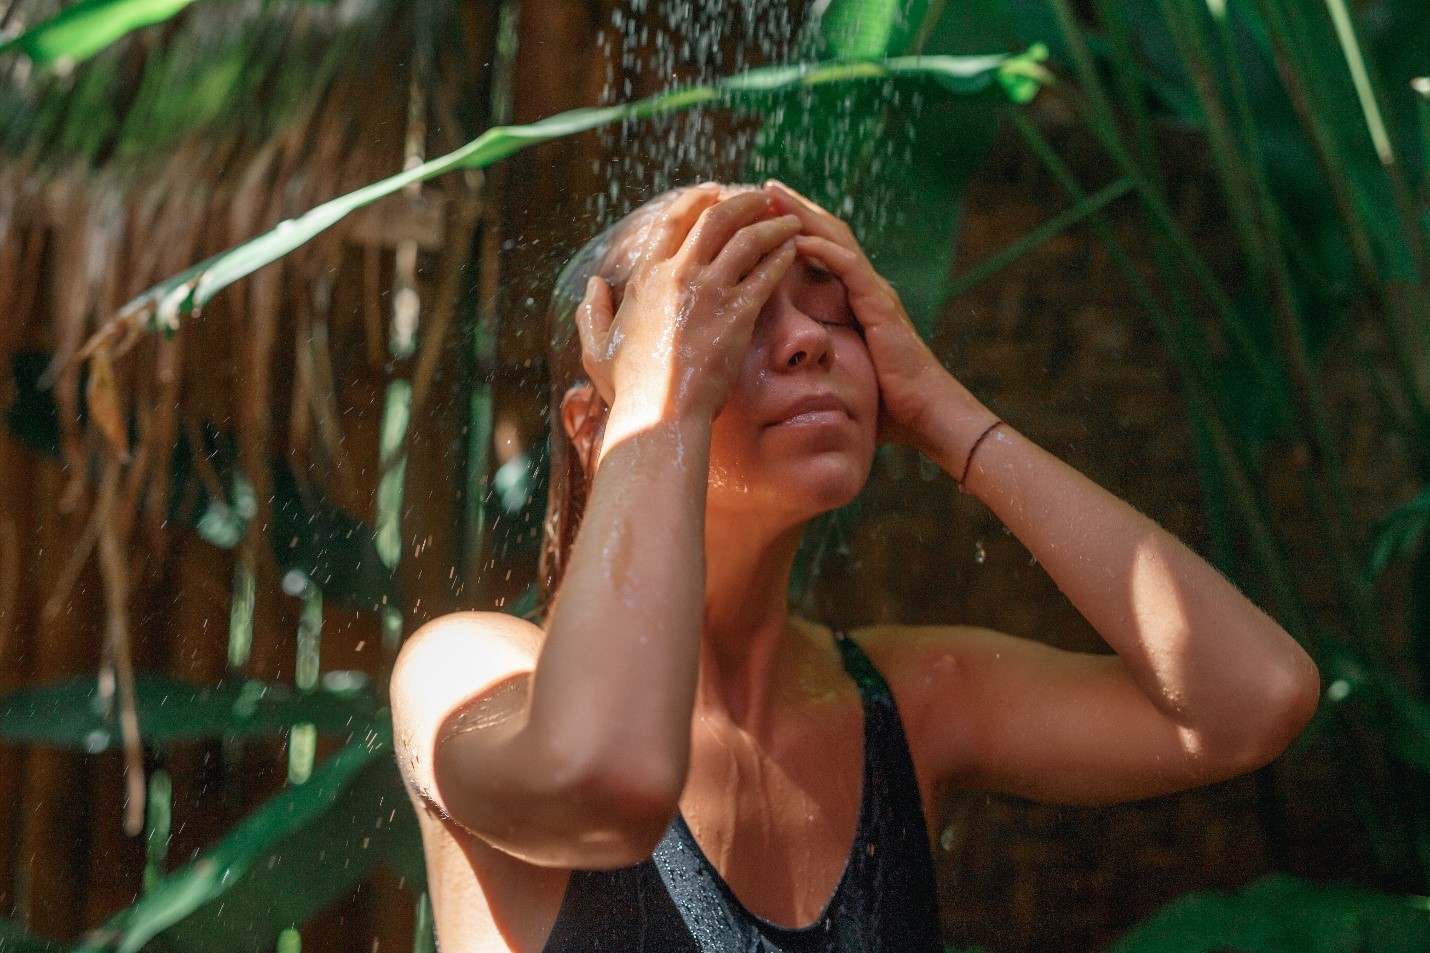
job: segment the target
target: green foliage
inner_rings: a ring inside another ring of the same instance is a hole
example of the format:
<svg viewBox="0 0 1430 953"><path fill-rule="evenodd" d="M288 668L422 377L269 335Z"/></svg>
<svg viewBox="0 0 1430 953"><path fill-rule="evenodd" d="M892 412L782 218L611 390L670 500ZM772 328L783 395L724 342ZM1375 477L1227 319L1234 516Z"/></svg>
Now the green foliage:
<svg viewBox="0 0 1430 953"><path fill-rule="evenodd" d="M136 677L136 707L142 737L151 744L159 745L225 738L277 737L296 724L313 723L324 733L340 735L365 734L380 720L378 703L362 677L331 673L327 687L306 695L283 683L256 680L232 681L213 686L200 686L154 673L139 673ZM98 752L119 745L121 734L113 711L114 697L105 697L94 677L82 677L18 690L0 696L0 737L8 741Z"/></svg>
<svg viewBox="0 0 1430 953"><path fill-rule="evenodd" d="M295 573L322 589L325 600L350 611L377 612L383 605L399 605L400 598L394 574L380 556L377 529L333 504L313 486L300 484L291 468L279 460L272 465L274 502L272 539L274 556L284 574Z"/></svg>
<svg viewBox="0 0 1430 953"><path fill-rule="evenodd" d="M33 937L19 927L0 919L0 953L59 953L63 948L61 944Z"/></svg>
<svg viewBox="0 0 1430 953"><path fill-rule="evenodd" d="M71 66L89 59L132 32L172 19L191 5L195 0L75 0L50 19L31 27L14 38L0 43L0 56L14 52L23 53L39 66ZM331 0L295 0L295 2L331 2Z"/></svg>
<svg viewBox="0 0 1430 953"><path fill-rule="evenodd" d="M1343 438L1321 379L1326 361L1350 352L1420 478L1430 477L1430 277L1422 167L1403 163L1417 152L1409 78L1425 68L1402 52L1406 44L1424 52L1423 2L1399 0L1368 4L1358 25L1340 0L1309 4L1272 0L1233 4L1154 0L1094 2L1095 19L1078 18L1070 0L1015 1L1041 15L1018 20L1053 28L1052 53L1078 83L1070 102L1115 172L1133 182L1156 272L1151 281L1133 271L1118 238L1093 218L1094 230L1151 316L1183 380L1219 563L1249 590L1264 595L1283 624L1314 652L1328 687L1320 728L1345 732L1333 746L1386 876L1430 883L1430 825L1424 773L1430 765L1430 710L1423 687L1430 672L1430 561L1425 544L1425 495L1392 510L1369 531L1357 524L1338 443ZM1214 273L1170 211L1166 185L1176 167L1161 154L1155 125L1169 122L1202 132L1244 270L1227 278ZM1295 559L1286 527L1261 489L1268 465L1285 466L1320 534L1316 560ZM1392 561L1411 555L1411 642L1403 656L1385 630L1383 598L1370 584ZM1019 130L1076 204L1087 195L1029 122L1019 119ZM1393 791L1377 791L1362 766L1388 757L1414 770L1392 769ZM1324 571L1334 579L1334 610L1327 613ZM1368 336L1385 343L1390 361L1366 347ZM1407 660L1422 678L1405 679ZM1207 342L1224 342L1223 356Z"/></svg>
<svg viewBox="0 0 1430 953"><path fill-rule="evenodd" d="M1426 489L1413 499L1393 509L1379 520L1372 531L1367 567L1368 574L1373 578L1380 575L1388 566L1418 547L1430 522L1430 489Z"/></svg>
<svg viewBox="0 0 1430 953"><path fill-rule="evenodd" d="M190 5L195 0L80 0L67 6L55 17L33 27L11 40L0 44L0 55L19 50L39 65L52 65L62 62L74 63L84 61L132 31L169 19Z"/></svg>
<svg viewBox="0 0 1430 953"><path fill-rule="evenodd" d="M1014 69L1020 77L1028 75L1028 55L1021 58L1007 56L898 58L882 63L834 64L753 70L712 85L677 89L625 105L576 109L525 125L495 127L458 149L390 177L331 200L294 219L284 221L268 233L212 257L157 285L126 304L106 329L106 338L134 321L143 321L156 330L172 332L182 313L200 308L220 291L259 268L291 252L354 211L414 184L454 170L482 168L530 146L611 124L718 102L733 106L800 88L889 78L933 80L944 88L970 94L992 88L1002 68Z"/></svg>
<svg viewBox="0 0 1430 953"><path fill-rule="evenodd" d="M78 953L95 953L112 947L118 953L132 953L147 946L160 951L219 953L271 948L282 930L306 922L358 883L380 862L387 860L418 888L423 882L420 840L413 815L391 755L389 726L380 723L371 732L358 736L324 761L304 784L285 788L192 862L159 881L150 891L73 949Z"/></svg>
<svg viewBox="0 0 1430 953"><path fill-rule="evenodd" d="M1354 887L1313 885L1289 876L1274 875L1235 894L1193 893L1174 901L1115 945L1109 953L1324 953L1418 953L1430 947L1430 905L1425 898L1400 898Z"/></svg>

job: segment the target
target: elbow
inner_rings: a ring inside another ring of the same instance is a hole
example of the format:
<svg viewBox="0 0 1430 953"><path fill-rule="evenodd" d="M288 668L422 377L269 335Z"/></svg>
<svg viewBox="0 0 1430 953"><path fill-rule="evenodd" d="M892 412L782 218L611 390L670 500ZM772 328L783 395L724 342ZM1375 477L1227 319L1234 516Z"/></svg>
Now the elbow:
<svg viewBox="0 0 1430 953"><path fill-rule="evenodd" d="M643 766L631 771L604 770L582 779L581 796L589 806L593 830L611 833L611 854L606 861L611 867L625 867L646 860L664 835L678 811L683 779L676 771L652 770L651 766Z"/></svg>
<svg viewBox="0 0 1430 953"><path fill-rule="evenodd" d="M1271 741L1272 750L1268 761L1280 754L1299 736L1317 712L1321 695L1321 682L1318 668L1308 655L1298 646L1292 659L1276 677L1270 695L1276 715Z"/></svg>
<svg viewBox="0 0 1430 953"><path fill-rule="evenodd" d="M1256 717L1250 719L1237 747L1239 756L1236 773L1242 773L1263 767L1281 755L1303 731L1318 709L1321 691L1319 672L1314 662L1297 646L1293 654L1273 671L1267 674L1260 683Z"/></svg>
<svg viewBox="0 0 1430 953"><path fill-rule="evenodd" d="M582 851L584 867L592 868L619 868L638 863L649 857L676 815L683 783L683 772L665 769L656 764L622 765L615 763L581 772L566 784L561 800L577 806L578 829L573 832L572 842Z"/></svg>

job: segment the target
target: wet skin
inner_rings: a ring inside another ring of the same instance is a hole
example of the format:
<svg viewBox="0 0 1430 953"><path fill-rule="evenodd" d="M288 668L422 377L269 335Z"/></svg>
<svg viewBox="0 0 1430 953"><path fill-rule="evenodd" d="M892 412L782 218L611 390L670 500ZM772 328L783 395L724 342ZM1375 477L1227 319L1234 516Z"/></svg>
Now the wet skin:
<svg viewBox="0 0 1430 953"><path fill-rule="evenodd" d="M949 784L1064 802L1110 802L1175 790L1247 771L1277 755L1311 715L1319 691L1314 666L1281 629L1175 538L1005 425L987 431L996 418L936 361L842 222L775 182L758 191L687 190L661 209L641 234L619 305L604 281L593 279L578 321L590 384L568 393L562 420L583 460L596 461L586 514L546 630L496 613L463 613L435 621L408 640L392 680L399 759L421 817L443 950L539 950L554 920L570 869L624 866L646 857L678 808L727 882L752 912L790 926L816 918L838 879L856 825L862 746L858 694L843 672L827 629L788 616L785 589L804 521L852 498L866 478L877 439L897 439L919 449L992 510L1023 543L1117 654L1080 656L995 632L956 626L878 626L855 633L890 683L906 727L926 810Z"/></svg>

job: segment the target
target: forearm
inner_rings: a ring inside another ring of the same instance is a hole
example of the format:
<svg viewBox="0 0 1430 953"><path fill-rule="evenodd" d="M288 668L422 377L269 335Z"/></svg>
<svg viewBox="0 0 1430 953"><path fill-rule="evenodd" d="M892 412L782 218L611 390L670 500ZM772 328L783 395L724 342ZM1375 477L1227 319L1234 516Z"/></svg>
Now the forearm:
<svg viewBox="0 0 1430 953"><path fill-rule="evenodd" d="M542 747L553 746L571 763L632 776L651 771L679 791L687 759L704 600L704 523L710 424L698 416L677 421L659 420L631 427L631 411L618 400L607 425L608 438L590 491L581 528L547 626L548 634L534 675L528 730Z"/></svg>
<svg viewBox="0 0 1430 953"><path fill-rule="evenodd" d="M1201 740L1246 733L1273 736L1295 731L1314 706L1316 679L1314 665L1291 638L1214 569L1172 535L1004 423L989 433L969 459L969 450L996 417L980 417L970 395L954 380L946 395L943 437L932 445L933 458L1002 520L1118 655L1149 701L1177 724L1195 732Z"/></svg>

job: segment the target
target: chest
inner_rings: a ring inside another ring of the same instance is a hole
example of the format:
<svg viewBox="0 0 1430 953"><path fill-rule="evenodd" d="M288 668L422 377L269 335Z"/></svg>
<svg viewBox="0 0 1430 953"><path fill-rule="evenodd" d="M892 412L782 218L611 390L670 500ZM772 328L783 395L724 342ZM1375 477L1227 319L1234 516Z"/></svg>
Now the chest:
<svg viewBox="0 0 1430 953"><path fill-rule="evenodd" d="M747 910L764 919L783 926L804 927L820 917L843 875L860 822L865 780L864 719L856 697L851 705L832 705L775 744L762 744L733 725L694 721L689 778L680 803L681 812L701 852Z"/></svg>

